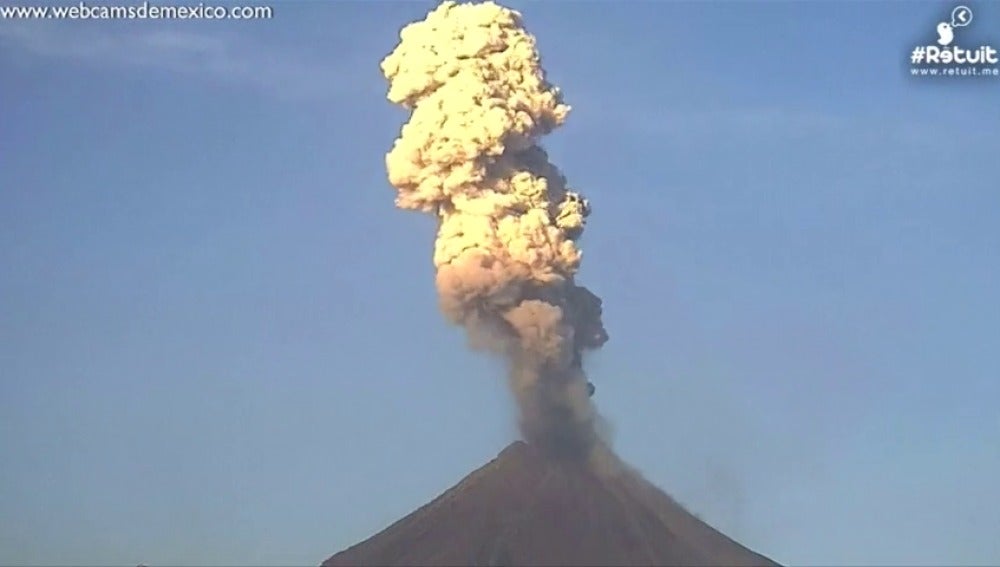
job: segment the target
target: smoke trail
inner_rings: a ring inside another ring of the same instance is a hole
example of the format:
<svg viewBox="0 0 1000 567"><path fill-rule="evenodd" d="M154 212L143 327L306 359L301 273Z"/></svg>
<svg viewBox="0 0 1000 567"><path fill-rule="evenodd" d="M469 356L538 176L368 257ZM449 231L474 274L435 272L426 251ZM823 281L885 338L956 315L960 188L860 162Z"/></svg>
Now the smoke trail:
<svg viewBox="0 0 1000 567"><path fill-rule="evenodd" d="M562 100L560 90L546 81L534 38L523 29L520 14L491 2L465 5L446 0L421 21L402 28L399 45L380 64L389 84L388 99L412 111L386 159L389 181L398 190L397 207L434 214L440 219L434 254L440 306L450 320L465 327L473 343L503 353L509 363L509 382L520 409L520 426L526 440L558 453L582 454L597 442L596 419L582 365L583 351L600 347L608 338L601 321L601 299L573 281L582 256L574 241L581 235L589 209L587 201L567 188L565 179L536 141L563 123L570 109Z"/></svg>

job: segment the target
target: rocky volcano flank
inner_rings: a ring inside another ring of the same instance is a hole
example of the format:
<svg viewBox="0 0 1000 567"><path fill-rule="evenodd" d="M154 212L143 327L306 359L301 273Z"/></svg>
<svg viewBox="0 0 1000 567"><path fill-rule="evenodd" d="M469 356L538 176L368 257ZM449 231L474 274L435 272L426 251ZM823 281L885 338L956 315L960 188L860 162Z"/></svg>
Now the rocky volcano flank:
<svg viewBox="0 0 1000 567"><path fill-rule="evenodd" d="M699 520L664 493L634 473L624 472L609 476L596 474L581 462L551 458L521 441L509 445L495 459L471 474L436 499L372 537L326 559L323 566L402 565L657 565L724 566L778 565L772 561L744 547Z"/></svg>

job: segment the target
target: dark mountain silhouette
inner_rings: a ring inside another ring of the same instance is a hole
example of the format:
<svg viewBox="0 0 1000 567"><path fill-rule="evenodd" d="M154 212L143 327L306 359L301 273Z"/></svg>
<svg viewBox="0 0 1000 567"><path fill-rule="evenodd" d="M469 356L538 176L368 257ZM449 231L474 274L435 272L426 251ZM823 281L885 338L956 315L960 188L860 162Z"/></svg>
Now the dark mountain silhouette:
<svg viewBox="0 0 1000 567"><path fill-rule="evenodd" d="M372 537L328 558L322 566L527 565L650 565L723 566L778 565L772 561L744 547L702 522L663 492L634 473L626 471L611 475L598 475L580 461L551 458L523 442L516 442L502 451L499 456L426 505Z"/></svg>

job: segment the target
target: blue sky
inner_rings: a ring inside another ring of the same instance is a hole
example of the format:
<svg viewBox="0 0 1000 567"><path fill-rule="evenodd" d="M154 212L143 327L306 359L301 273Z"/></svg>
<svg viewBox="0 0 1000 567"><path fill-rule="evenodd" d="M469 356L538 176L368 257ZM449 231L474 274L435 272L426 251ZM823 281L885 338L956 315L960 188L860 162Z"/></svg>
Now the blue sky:
<svg viewBox="0 0 1000 567"><path fill-rule="evenodd" d="M277 4L274 20L249 22L0 22L0 526L0 564L313 564L415 509L492 457L515 437L514 414L497 361L467 352L461 330L448 326L437 311L431 262L432 219L394 209L383 160L406 114L387 103L378 63L396 44L399 26L422 17L434 2L306 2ZM523 12L551 77L574 108L566 126L545 140L553 160L592 204L580 280L603 297L610 342L587 361L619 452L658 484L726 533L786 564L1000 564L1000 206L1000 81L914 80L904 74L910 48L935 41L934 27L954 6L945 3L519 2L509 4ZM981 2L957 41L1000 43L1000 5Z"/></svg>

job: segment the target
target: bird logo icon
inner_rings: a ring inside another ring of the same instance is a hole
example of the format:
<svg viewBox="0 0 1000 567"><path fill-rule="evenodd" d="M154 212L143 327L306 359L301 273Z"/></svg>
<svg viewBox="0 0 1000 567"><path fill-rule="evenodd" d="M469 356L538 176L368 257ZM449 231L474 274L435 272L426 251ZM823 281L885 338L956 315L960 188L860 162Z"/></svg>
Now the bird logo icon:
<svg viewBox="0 0 1000 567"><path fill-rule="evenodd" d="M939 38L936 42L942 46L949 46L954 40L954 36L955 28L964 27L969 25L973 18L973 12L969 7L960 5L954 8L951 13L951 22L939 22L936 28Z"/></svg>
<svg viewBox="0 0 1000 567"><path fill-rule="evenodd" d="M952 20L951 25L954 27L963 27L969 25L972 19L972 13L971 9L965 6L957 6L952 13Z"/></svg>
<svg viewBox="0 0 1000 567"><path fill-rule="evenodd" d="M954 39L954 34L952 26L947 22L940 22L936 27L939 37L937 41L941 46L948 46Z"/></svg>

